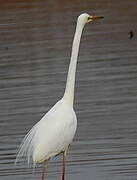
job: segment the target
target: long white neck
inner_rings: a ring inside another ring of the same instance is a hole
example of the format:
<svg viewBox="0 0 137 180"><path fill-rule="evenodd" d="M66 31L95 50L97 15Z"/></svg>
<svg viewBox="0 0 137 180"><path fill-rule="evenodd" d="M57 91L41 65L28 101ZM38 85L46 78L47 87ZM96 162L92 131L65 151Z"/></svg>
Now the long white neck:
<svg viewBox="0 0 137 180"><path fill-rule="evenodd" d="M76 30L74 37L72 48L71 58L68 72L66 87L63 99L65 99L69 104L73 106L74 99L74 95L75 81L76 69L78 56L80 41L82 33L82 31L84 27L85 24L81 22L78 21L77 23Z"/></svg>

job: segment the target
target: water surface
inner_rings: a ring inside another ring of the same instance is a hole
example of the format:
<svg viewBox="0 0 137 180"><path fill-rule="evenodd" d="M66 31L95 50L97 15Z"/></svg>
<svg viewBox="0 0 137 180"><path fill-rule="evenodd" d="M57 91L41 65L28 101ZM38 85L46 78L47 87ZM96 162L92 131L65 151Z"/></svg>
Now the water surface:
<svg viewBox="0 0 137 180"><path fill-rule="evenodd" d="M87 12L96 15L104 15L104 20L86 26L83 34L79 57L76 84L75 109L78 117L78 129L69 153L68 158L67 179L76 180L107 180L127 180L136 179L137 171L137 20L136 22L137 13L136 8L137 2L133 0L121 1L109 1L105 0L99 1L82 0L72 1L35 1L15 0L13 1L1 1L0 12L0 100L1 104L0 113L0 179L4 180L27 179L39 179L40 173L40 165L36 170L35 175L25 164L15 165L13 164L19 144L24 136L35 123L55 104L58 99L62 97L64 90L71 49L71 45L75 27L76 17L83 12ZM61 156L55 158L49 163L47 179L59 179L60 174ZM130 40L129 33L132 29L134 36Z"/></svg>

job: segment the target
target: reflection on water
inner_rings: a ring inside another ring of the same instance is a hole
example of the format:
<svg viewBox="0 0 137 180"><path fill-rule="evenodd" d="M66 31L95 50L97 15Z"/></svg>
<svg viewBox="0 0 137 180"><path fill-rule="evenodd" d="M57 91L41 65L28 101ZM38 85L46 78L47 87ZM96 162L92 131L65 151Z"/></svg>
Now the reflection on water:
<svg viewBox="0 0 137 180"><path fill-rule="evenodd" d="M39 165L34 175L31 170L24 165L13 165L17 148L22 138L28 131L43 115L63 94L68 66L72 40L75 26L76 16L83 12L91 12L96 15L101 15L106 16L104 20L93 25L89 25L85 28L82 40L78 66L78 74L77 74L75 107L78 118L78 128L74 143L69 153L68 162L68 179L75 180L83 180L84 178L88 180L113 179L121 180L122 179L135 179L137 173L136 169L137 155L137 69L137 41L136 2L128 0L127 1L115 2L105 0L98 2L89 0L72 2L64 1L57 2L51 1L13 1L1 2L0 13L0 58L0 99L1 103L0 114L0 179L10 180L21 179L39 179L40 167ZM49 163L48 174L49 179L54 179L59 178L61 157L57 157ZM131 40L128 33L133 29L134 35Z"/></svg>

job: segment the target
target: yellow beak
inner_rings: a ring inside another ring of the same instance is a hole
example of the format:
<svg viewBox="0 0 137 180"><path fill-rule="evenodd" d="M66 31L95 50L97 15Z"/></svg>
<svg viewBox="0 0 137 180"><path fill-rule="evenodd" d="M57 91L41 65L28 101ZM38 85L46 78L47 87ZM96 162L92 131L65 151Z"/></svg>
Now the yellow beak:
<svg viewBox="0 0 137 180"><path fill-rule="evenodd" d="M102 16L89 16L88 21L89 22L100 19L105 18Z"/></svg>

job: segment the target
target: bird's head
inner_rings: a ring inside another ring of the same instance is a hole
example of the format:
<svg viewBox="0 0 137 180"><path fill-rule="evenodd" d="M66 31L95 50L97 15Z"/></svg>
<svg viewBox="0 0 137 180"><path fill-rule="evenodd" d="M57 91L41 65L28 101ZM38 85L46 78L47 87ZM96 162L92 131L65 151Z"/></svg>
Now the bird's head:
<svg viewBox="0 0 137 180"><path fill-rule="evenodd" d="M105 18L102 16L92 16L86 13L81 14L78 18L78 23L79 21L82 22L84 24L94 21L100 19Z"/></svg>

